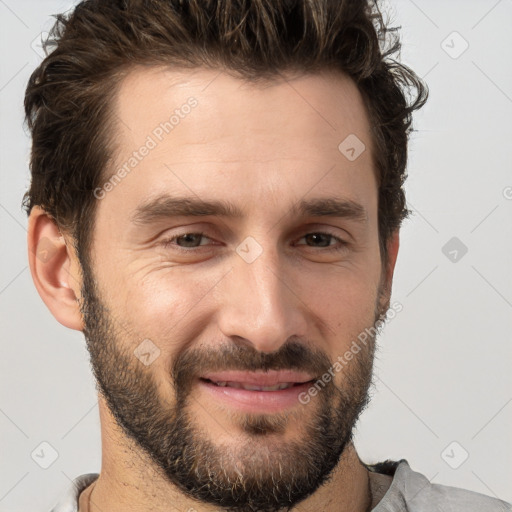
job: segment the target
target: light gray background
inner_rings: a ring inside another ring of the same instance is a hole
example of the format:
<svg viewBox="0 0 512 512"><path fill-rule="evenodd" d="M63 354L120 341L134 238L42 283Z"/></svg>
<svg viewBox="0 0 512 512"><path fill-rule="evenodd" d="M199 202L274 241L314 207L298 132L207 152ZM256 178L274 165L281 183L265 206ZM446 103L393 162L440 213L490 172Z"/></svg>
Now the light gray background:
<svg viewBox="0 0 512 512"><path fill-rule="evenodd" d="M394 25L402 25L402 60L428 81L431 100L417 116L410 146L409 177L406 188L409 207L416 213L403 226L392 299L403 303L403 310L385 327L376 364L377 390L371 405L360 420L355 444L365 462L403 458L434 482L463 487L512 502L512 378L511 373L512 287L512 131L510 121L512 110L512 2L508 0L393 0L388 8ZM28 161L30 141L23 126L22 100L28 77L39 61L37 35L52 25L50 14L67 10L73 2L53 0L0 0L1 69L0 74L1 151L0 223L1 229L0 303L2 319L0 414L0 512L49 511L74 476L100 470L101 452L99 422L95 389L82 334L62 327L50 314L34 287L27 264L26 233L27 220L19 204L29 182ZM30 455L44 442L50 443L60 456L46 471ZM441 249L454 236L468 247L468 252L453 263ZM457 59L450 56L462 49L463 41L451 32L457 31L470 45ZM470 456L457 470L449 467L460 461L465 449Z"/></svg>

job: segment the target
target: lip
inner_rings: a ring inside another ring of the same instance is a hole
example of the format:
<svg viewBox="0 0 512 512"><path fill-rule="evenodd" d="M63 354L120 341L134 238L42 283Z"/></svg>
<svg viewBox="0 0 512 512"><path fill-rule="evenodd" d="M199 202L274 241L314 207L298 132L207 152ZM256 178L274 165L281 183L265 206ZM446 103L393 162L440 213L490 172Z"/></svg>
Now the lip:
<svg viewBox="0 0 512 512"><path fill-rule="evenodd" d="M276 413L300 405L299 396L308 390L314 378L307 374L289 371L281 371L279 372L254 373L244 372L222 372L206 374L198 381L200 390L216 401L231 408L235 408L243 412L262 413ZM229 381L259 386L272 386L279 383L290 382L297 383L290 388L273 391L255 391L229 387L221 387L208 380L220 382Z"/></svg>
<svg viewBox="0 0 512 512"><path fill-rule="evenodd" d="M202 375L201 378L217 382L238 382L243 384L266 387L275 385L281 383L305 383L314 379L314 376L306 373L290 370L281 370L279 371L257 372L235 371L212 372Z"/></svg>

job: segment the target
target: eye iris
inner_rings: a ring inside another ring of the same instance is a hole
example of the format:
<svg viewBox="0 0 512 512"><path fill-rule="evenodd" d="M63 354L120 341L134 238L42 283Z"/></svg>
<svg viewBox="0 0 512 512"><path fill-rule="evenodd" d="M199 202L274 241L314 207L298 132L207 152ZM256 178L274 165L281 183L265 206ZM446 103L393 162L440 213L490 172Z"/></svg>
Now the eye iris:
<svg viewBox="0 0 512 512"><path fill-rule="evenodd" d="M318 241L318 237L324 237L325 244L320 245L321 247L325 247L329 246L330 236L325 234L319 233L312 233L314 234L310 234L306 235L306 239L310 239L308 240L313 242Z"/></svg>
<svg viewBox="0 0 512 512"><path fill-rule="evenodd" d="M185 239L187 239L185 247L193 247L198 246L194 244L194 237L198 243L203 235L199 234L195 234L191 233L192 234L186 234L181 236L177 238L177 241ZM192 240L192 245L187 245L190 240L191 238Z"/></svg>

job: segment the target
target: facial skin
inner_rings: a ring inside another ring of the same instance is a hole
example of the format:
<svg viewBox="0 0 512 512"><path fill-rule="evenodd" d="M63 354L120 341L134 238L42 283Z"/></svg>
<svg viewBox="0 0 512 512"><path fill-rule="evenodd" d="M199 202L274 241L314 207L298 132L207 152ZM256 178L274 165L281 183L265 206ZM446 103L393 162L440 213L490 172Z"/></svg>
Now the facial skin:
<svg viewBox="0 0 512 512"><path fill-rule="evenodd" d="M117 119L117 149L110 175L123 165L151 136L157 143L124 179L98 200L90 265L82 269L67 237L59 239L56 227L39 208L33 210L29 225L29 245L35 247L44 236L54 241L57 256L44 264L31 254L31 271L41 297L62 324L84 332L98 386L103 448L102 470L92 495L91 510L127 511L158 510L297 510L331 510L363 511L376 504L369 501L367 470L361 465L351 441L354 425L368 401L375 339L371 339L331 382L305 405L298 402L283 410L254 413L216 399L198 380L208 371L295 369L318 379L389 306L392 277L398 249L398 234L389 242L389 266L382 267L379 251L377 215L378 197L368 119L357 87L343 75L330 73L297 77L257 86L212 70L182 71L144 68L134 70L123 82L114 108ZM240 218L205 216L167 216L139 225L132 220L139 206L161 195L230 202L244 213ZM322 216L300 216L291 208L302 200L344 198L362 205L367 220ZM160 141L153 132L192 96L198 104ZM356 134L367 148L355 161L349 161L337 147L350 134ZM134 353L144 340L160 352L151 364L145 365ZM205 235L176 239L167 247L161 243L168 238L201 232ZM262 251L252 262L245 261L239 248L250 248L250 256ZM342 247L333 236L346 241Z"/></svg>

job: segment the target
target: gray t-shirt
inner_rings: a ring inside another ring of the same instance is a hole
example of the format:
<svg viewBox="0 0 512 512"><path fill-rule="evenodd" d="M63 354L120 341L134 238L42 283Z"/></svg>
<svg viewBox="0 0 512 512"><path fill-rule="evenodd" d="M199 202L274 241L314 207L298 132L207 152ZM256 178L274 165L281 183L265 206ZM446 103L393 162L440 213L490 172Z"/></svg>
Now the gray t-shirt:
<svg viewBox="0 0 512 512"><path fill-rule="evenodd" d="M372 512L512 512L512 504L468 490L431 483L425 476L412 470L405 458L398 461L387 461L377 464L365 466L371 471L393 476L392 482L386 493ZM96 473L88 473L75 478L60 501L50 512L78 512L78 501L80 493L100 476Z"/></svg>

